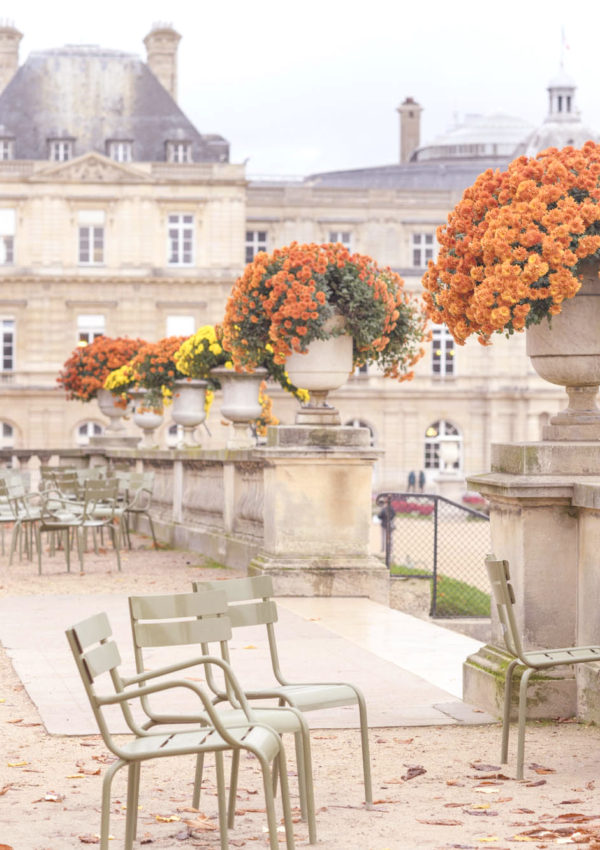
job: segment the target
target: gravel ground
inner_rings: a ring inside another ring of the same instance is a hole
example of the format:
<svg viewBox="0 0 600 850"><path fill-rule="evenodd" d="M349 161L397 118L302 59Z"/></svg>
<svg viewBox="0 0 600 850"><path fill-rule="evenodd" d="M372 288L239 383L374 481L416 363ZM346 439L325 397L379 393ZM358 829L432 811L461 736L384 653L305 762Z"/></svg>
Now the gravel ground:
<svg viewBox="0 0 600 850"><path fill-rule="evenodd" d="M600 802L597 795L599 729L572 722L529 724L525 781L514 781L514 748L508 768L498 765L500 726L457 726L372 729L371 737L375 804L370 812L362 805L359 735L353 730L316 731L312 734L317 812L318 846L324 850L411 850L415 848L515 848L525 841L540 849L572 844L600 849ZM0 647L0 850L64 850L97 843L102 773L110 757L100 737L60 737L48 735L4 652ZM8 569L6 557L0 557L0 595L12 597L34 594L54 594L174 592L187 591L193 577L233 577L237 573L207 565L199 555L175 551L152 551L145 539L136 538L136 549L123 555L123 573L117 573L113 553L87 554L85 575L66 574L62 556L44 560L44 576L38 577L34 566L24 561ZM142 769L138 846L157 848L219 848L213 766L208 763L200 812L190 811L194 759L178 759L147 763ZM260 774L253 759L243 759L236 824L230 835L230 847L267 848ZM112 847L123 846L125 775L118 775L114 783L111 816ZM308 846L307 828L297 817L295 831L297 847ZM288 745L293 805L297 806L294 758Z"/></svg>

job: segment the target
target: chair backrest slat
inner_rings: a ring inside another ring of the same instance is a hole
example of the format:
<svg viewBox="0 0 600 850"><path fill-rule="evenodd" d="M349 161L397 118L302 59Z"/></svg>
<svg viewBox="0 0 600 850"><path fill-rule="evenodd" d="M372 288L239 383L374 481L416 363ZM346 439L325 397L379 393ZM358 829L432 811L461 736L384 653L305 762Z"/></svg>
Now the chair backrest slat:
<svg viewBox="0 0 600 850"><path fill-rule="evenodd" d="M201 620L183 620L168 622L158 621L150 623L134 623L134 637L136 646L142 648L161 647L168 646L199 645L203 643L229 640L231 636L231 624L228 616L202 618Z"/></svg>
<svg viewBox="0 0 600 850"><path fill-rule="evenodd" d="M226 594L228 603L242 602L254 599L261 599L273 597L273 586L271 577L266 575L236 579L232 579L221 581L200 581L194 583L194 589L198 591L222 589Z"/></svg>
<svg viewBox="0 0 600 850"><path fill-rule="evenodd" d="M514 590L509 580L510 575L508 561L496 559L492 556L487 556L485 562L503 634L504 640L509 652L518 657L522 657L523 651L520 633L517 624L514 607L515 601Z"/></svg>
<svg viewBox="0 0 600 850"><path fill-rule="evenodd" d="M224 591L220 591L202 595L191 593L150 596L133 596L129 598L130 610L135 620L148 620L186 618L222 614L227 612L227 601Z"/></svg>
<svg viewBox="0 0 600 850"><path fill-rule="evenodd" d="M233 628L247 626L264 625L277 622L277 605L271 600L267 601L232 604L228 606L228 614Z"/></svg>
<svg viewBox="0 0 600 850"><path fill-rule="evenodd" d="M88 646L106 640L112 636L112 630L106 613L100 613L81 622L73 626L72 630L76 637L81 651L84 651Z"/></svg>
<svg viewBox="0 0 600 850"><path fill-rule="evenodd" d="M117 645L112 640L91 649L83 653L82 661L88 673L91 682L104 673L111 672L120 666L121 660Z"/></svg>

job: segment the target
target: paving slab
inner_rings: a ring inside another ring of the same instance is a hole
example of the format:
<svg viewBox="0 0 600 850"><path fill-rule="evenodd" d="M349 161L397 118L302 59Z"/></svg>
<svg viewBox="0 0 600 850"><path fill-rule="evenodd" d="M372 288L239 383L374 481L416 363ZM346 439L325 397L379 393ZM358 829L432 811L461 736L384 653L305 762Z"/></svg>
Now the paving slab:
<svg viewBox="0 0 600 850"><path fill-rule="evenodd" d="M461 701L463 659L483 645L478 641L363 598L283 598L278 599L279 621L276 628L282 668L291 681L347 681L357 685L365 694L371 727L439 725L494 722L494 718ZM97 729L63 632L72 624L100 611L107 611L122 655L125 673L135 673L126 596L119 594L16 596L0 598L0 639L28 693L38 709L48 733L59 735L97 734ZM272 683L267 642L263 628L253 627L236 631L231 644L232 663L243 685L258 687ZM308 713L307 717L312 728L354 728L359 725L355 706ZM190 656L190 648L155 649L148 657L148 666L154 667ZM178 691L161 701L161 707L194 712L197 698ZM118 708L113 708L108 722L114 732L126 731ZM186 670L182 677L203 684L203 672L200 668Z"/></svg>

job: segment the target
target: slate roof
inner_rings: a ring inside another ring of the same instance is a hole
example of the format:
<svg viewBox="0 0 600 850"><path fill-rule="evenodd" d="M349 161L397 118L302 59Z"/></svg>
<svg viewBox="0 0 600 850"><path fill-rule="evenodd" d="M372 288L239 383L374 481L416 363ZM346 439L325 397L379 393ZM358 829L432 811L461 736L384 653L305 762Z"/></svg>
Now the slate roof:
<svg viewBox="0 0 600 850"><path fill-rule="evenodd" d="M78 156L91 151L106 153L108 140L129 140L133 142L133 161L165 161L167 141L187 141L191 143L193 162L229 161L229 144L221 136L200 134L144 62L137 55L85 45L76 45L32 53L0 95L0 134L15 137L15 159L48 160L48 139L74 139L73 155Z"/></svg>
<svg viewBox="0 0 600 850"><path fill-rule="evenodd" d="M489 168L505 170L510 158L490 158L442 162L416 162L342 171L337 171L313 174L305 178L304 184L317 187L393 190L444 191L462 191L473 183L478 175Z"/></svg>

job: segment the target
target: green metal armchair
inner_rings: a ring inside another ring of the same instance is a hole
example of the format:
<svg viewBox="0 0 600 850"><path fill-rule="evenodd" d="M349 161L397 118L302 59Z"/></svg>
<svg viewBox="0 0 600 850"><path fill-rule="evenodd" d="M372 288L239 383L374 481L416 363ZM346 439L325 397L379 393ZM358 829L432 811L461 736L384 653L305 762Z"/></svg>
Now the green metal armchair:
<svg viewBox="0 0 600 850"><path fill-rule="evenodd" d="M530 677L535 672L560 666L591 662L600 662L600 646L586 646L524 651L514 609L515 596L510 577L508 561L496 559L493 555L487 555L485 562L506 647L514 657L507 667L505 677L503 723L501 753L501 764L508 762L508 749L513 677L519 667L523 668L520 683L518 705L517 779L523 779L525 731L527 704L527 689Z"/></svg>
<svg viewBox="0 0 600 850"><path fill-rule="evenodd" d="M366 704L363 694L356 686L346 683L291 683L283 675L280 664L274 625L277 621L277 608L273 596L273 588L270 576L257 576L248 578L211 582L193 582L194 591L201 593L217 590L225 592L228 603L228 613L233 629L249 626L264 625L266 629L273 674L276 682L273 686L260 689L245 690L249 700L271 698L277 699L280 705L286 705L303 712L357 704L359 713L365 796L366 807L372 806L372 783L370 765L369 740ZM208 674L206 680L218 699L224 699L226 695ZM230 664L228 648L227 643L222 647L224 659Z"/></svg>

